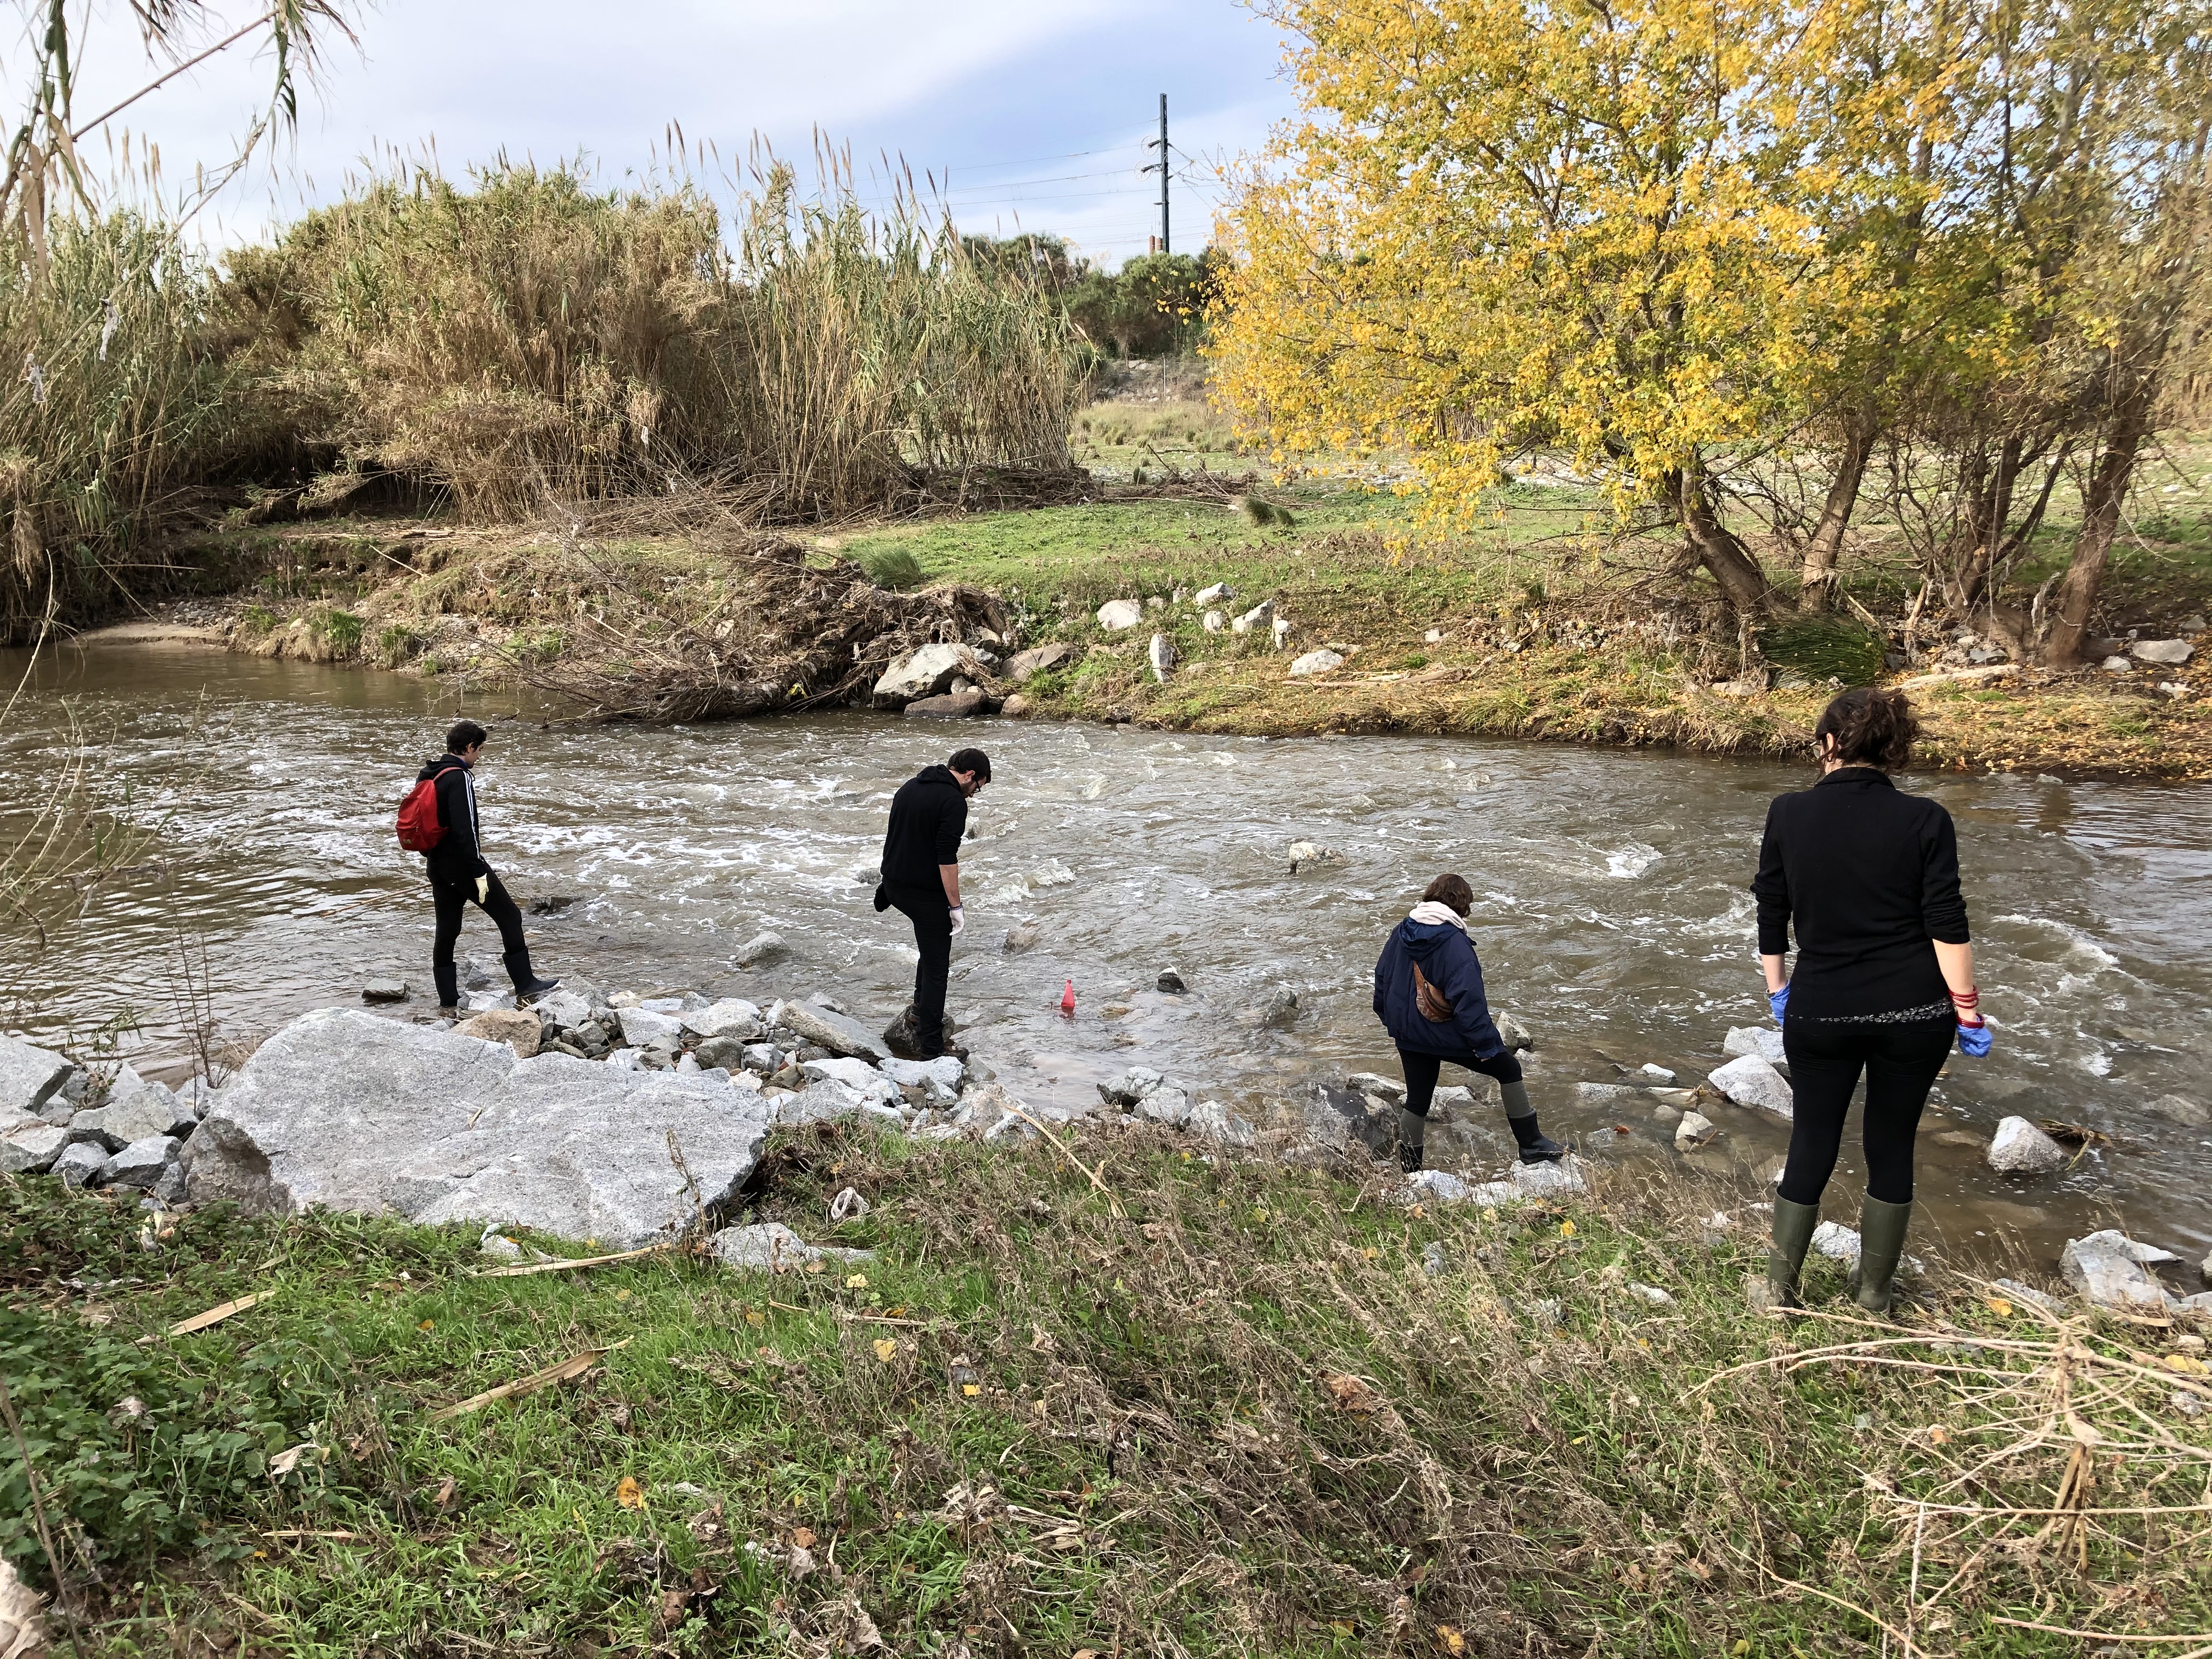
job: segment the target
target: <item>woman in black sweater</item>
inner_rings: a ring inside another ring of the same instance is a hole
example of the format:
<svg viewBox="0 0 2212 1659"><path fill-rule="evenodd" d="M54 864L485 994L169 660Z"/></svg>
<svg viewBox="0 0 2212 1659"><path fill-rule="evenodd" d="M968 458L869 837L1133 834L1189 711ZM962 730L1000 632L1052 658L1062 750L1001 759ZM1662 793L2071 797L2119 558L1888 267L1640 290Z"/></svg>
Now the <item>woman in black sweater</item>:
<svg viewBox="0 0 2212 1659"><path fill-rule="evenodd" d="M1859 1304L1876 1313L1888 1310L1911 1207L1914 1140L1919 1115L1954 1038L1967 1054L1986 1054L1990 1036L1980 1014L1952 817L1939 803L1897 790L1887 775L1908 763L1917 727L1905 697L1896 692L1858 689L1837 696L1821 715L1814 735L1823 775L1813 788L1778 797L1769 809L1756 880L1759 946L1771 1008L1782 1026L1796 1099L1790 1151L1777 1200L1766 1286L1771 1302L1795 1307L1800 1271L1840 1146L1844 1118L1862 1070L1868 1079L1863 1133L1868 1170L1855 1290ZM1798 952L1794 977L1784 966L1794 926Z"/></svg>

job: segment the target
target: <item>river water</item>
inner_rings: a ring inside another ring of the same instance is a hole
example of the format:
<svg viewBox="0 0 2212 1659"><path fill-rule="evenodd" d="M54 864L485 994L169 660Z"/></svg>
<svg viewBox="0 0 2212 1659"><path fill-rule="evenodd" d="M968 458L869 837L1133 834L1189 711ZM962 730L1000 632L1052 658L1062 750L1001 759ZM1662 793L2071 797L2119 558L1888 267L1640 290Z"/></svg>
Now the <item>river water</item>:
<svg viewBox="0 0 2212 1659"><path fill-rule="evenodd" d="M419 866L393 840L395 802L462 708L496 728L479 775L487 852L522 902L570 902L529 920L540 969L619 988L825 994L879 1025L911 985L911 939L869 903L889 793L957 739L988 744L997 778L978 801L963 866L969 929L956 946L951 1006L975 1053L1017 1094L1041 1102L1094 1100L1097 1080L1143 1062L1257 1114L1313 1078L1396 1067L1368 1004L1380 942L1431 874L1458 869L1480 895L1474 926L1493 999L1535 1031L1530 1089L1547 1128L1612 1158L1671 1162L1671 1128L1631 1105L1583 1106L1574 1088L1654 1061L1694 1082L1719 1061L1725 1030L1764 1018L1747 887L1766 799L1809 775L1772 763L1443 738L1235 739L1013 721L959 729L861 714L659 730L548 726L448 682L226 655L196 646L94 645L42 661L0 737L0 799L18 810L64 759L69 717L96 744L91 787L142 828L147 870L103 887L41 954L13 927L0 1021L34 1039L107 1046L160 1076L190 1071L185 960L204 961L221 1032L249 1042L310 1007L356 1003L364 978L403 976L428 1010L429 907ZM1955 816L1996 1054L1951 1064L1922 1132L1920 1188L1930 1222L1958 1243L2018 1233L2046 1265L2064 1236L2117 1220L2193 1260L2212 1239L2212 1131L2185 1129L2147 1109L2160 1095L2204 1096L2212 1017L2212 793L2015 776L1912 778ZM2006 1114L2079 1123L2108 1135L2063 1176L2021 1182L1984 1168L1978 1146ZM1432 1130L1432 1152L1489 1171L1510 1147L1495 1105L1480 1095ZM1786 1146L1785 1126L1723 1105L1709 1166L1763 1170ZM793 943L793 961L747 974L731 957L763 927ZM1258 1030L1249 1012L1279 986L1300 998L1290 1030ZM1340 852L1343 861L1292 873L1287 848L1303 837ZM472 910L462 951L495 963L496 933ZM999 948L1008 926L1030 918L1042 937L1021 955ZM1861 1167L1849 1146L1830 1200L1839 1215ZM1190 987L1178 998L1153 988L1170 965ZM1068 980L1079 1000L1072 1021L1056 1006ZM10 685L25 664L0 653Z"/></svg>

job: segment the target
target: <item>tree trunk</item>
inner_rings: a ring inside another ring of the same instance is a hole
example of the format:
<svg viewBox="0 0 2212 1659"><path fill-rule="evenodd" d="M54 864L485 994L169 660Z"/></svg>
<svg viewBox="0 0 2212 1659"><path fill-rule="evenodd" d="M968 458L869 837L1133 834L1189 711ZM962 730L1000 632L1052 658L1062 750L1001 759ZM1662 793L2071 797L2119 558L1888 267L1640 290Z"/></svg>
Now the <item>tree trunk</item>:
<svg viewBox="0 0 2212 1659"><path fill-rule="evenodd" d="M1732 606L1743 617L1763 617L1769 611L1769 588L1765 575L1742 541L1724 526L1705 489L1701 473L1692 467L1671 474L1666 480L1689 546L1699 563L1711 573Z"/></svg>
<svg viewBox="0 0 2212 1659"><path fill-rule="evenodd" d="M1856 411L1847 421L1843 450L1838 462L1838 469L1808 548L1801 572L1800 610L1810 612L1827 610L1834 593L1844 534L1854 510L1877 431L1877 423L1870 411Z"/></svg>
<svg viewBox="0 0 2212 1659"><path fill-rule="evenodd" d="M2148 430L2155 390L2154 376L2138 377L2117 412L2112 433L2083 492L2082 525L2056 599L2056 621L2041 657L2046 666L2069 667L2077 665L2141 443Z"/></svg>

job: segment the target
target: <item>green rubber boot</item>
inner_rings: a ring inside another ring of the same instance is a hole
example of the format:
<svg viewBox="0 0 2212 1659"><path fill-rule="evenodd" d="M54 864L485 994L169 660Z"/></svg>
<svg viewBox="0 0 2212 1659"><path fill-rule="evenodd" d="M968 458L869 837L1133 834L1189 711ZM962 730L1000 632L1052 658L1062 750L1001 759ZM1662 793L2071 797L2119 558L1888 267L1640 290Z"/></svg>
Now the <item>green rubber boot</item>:
<svg viewBox="0 0 2212 1659"><path fill-rule="evenodd" d="M1769 1305L1792 1308L1802 1306L1798 1293L1799 1277L1809 1243L1820 1218L1818 1206L1796 1203L1778 1196L1775 1200L1772 1239L1768 1257L1766 1279Z"/></svg>
<svg viewBox="0 0 2212 1659"><path fill-rule="evenodd" d="M1853 1274L1853 1291L1859 1306L1873 1313L1887 1314L1894 1302L1894 1282L1912 1209L1911 1203L1893 1204L1867 1197L1863 1201L1859 1261Z"/></svg>

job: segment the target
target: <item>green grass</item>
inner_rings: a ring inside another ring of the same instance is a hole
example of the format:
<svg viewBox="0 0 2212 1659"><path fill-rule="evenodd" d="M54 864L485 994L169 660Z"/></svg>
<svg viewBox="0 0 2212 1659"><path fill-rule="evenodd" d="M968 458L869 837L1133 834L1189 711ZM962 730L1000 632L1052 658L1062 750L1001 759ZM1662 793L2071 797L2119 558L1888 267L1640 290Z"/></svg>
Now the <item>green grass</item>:
<svg viewBox="0 0 2212 1659"><path fill-rule="evenodd" d="M861 1613L896 1652L1455 1653L1864 1654L1873 1626L1792 1585L1808 1583L1897 1625L1906 1614L1911 1513L1869 1490L1869 1469L1909 1493L1930 1485L1929 1425L1971 1439L1996 1419L1962 1383L1859 1361L1705 1383L1727 1367L1855 1334L1820 1321L1799 1331L1749 1312L1740 1287L1762 1248L1754 1223L1705 1243L1682 1218L1714 1195L1628 1192L1510 1212L1402 1208L1359 1171L1231 1161L1148 1130L1076 1143L1113 1198L1043 1148L908 1143L847 1125L778 1139L757 1203L813 1239L872 1249L872 1262L769 1279L675 1255L531 1278L479 1278L473 1233L325 1215L283 1221L193 1214L143 1250L137 1212L29 1179L0 1182L0 1346L92 1653L336 1654L831 1651L858 1647ZM2212 1610L2202 1537L2120 1520L2087 1554L1986 1553L1936 1605L1926 1598L1972 1552L1948 1522L1925 1540L1919 1631L1930 1654L2075 1654L2073 1644L1995 1626L1996 1613L2119 1630L2203 1628ZM1930 1291L1955 1336L2035 1338L2036 1322L1942 1280ZM589 1350L605 1351L582 1379L444 1421L437 1408ZM0 1548L36 1579L47 1576L18 1468L0 1477ZM2046 1491L2070 1438L2048 1457L1992 1462L1976 1490L1994 1503ZM198 1335L137 1345L167 1322L251 1291L269 1299ZM2115 1455L2100 1462L2100 1504L2132 1499L2141 1474ZM865 1219L827 1228L827 1200L850 1183L874 1204ZM2150 1389L2147 1400L2189 1447L2205 1439Z"/></svg>

